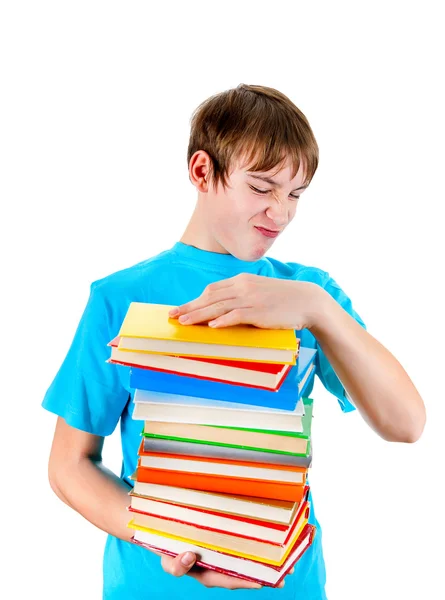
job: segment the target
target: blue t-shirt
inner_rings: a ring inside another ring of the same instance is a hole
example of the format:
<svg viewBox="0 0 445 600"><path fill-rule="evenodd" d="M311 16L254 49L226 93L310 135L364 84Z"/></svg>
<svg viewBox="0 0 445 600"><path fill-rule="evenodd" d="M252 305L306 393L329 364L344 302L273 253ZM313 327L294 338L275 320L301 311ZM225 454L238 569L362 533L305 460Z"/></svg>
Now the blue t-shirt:
<svg viewBox="0 0 445 600"><path fill-rule="evenodd" d="M92 283L89 299L66 357L41 403L43 407L60 416L71 426L99 436L111 435L120 419L123 459L121 477L132 487L131 475L135 472L142 424L133 418L132 390L129 386L129 368L107 363L110 352L108 342L117 335L131 301L179 305L197 298L208 284L245 272L269 277L313 282L321 286L351 315L364 327L363 323L352 307L350 300L338 285L325 271L295 263L283 263L267 256L253 262L242 261L231 255L215 253L177 242L172 248L142 262ZM112 536L108 536L104 555L104 599L109 600L156 600L167 597L177 600L183 598L208 599L248 598L252 600L278 599L325 600L325 570L322 548L321 529L315 515L312 495L310 521L318 527L314 542L296 565L294 574L287 576L284 588L276 589L265 587L259 590L228 590L220 588L206 588L191 577L176 578L164 572L160 565L160 557L147 550ZM305 329L297 332L302 346L317 348L316 373L327 390L335 395L344 413L355 408L347 399L342 385L310 331ZM304 395L311 394L314 382L312 376Z"/></svg>

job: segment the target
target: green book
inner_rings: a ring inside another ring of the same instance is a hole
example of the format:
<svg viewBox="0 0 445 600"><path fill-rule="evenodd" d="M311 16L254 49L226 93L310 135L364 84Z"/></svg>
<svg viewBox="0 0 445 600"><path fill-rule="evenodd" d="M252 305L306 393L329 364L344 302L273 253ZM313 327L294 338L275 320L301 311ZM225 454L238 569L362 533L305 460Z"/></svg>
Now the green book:
<svg viewBox="0 0 445 600"><path fill-rule="evenodd" d="M240 432L239 435L231 436L235 439L229 443L220 440L216 441L205 438L191 437L184 435L171 434L165 431L162 433L150 433L143 430L142 435L150 438L172 440L183 442L249 450L278 454L304 457L309 455L310 451L310 445L313 405L313 400L310 398L303 398L305 413L302 418L303 432L299 433L284 431L244 428L208 425L165 424L165 428L173 430L178 428L184 430L189 429L199 433L199 428L204 427L208 427L212 430L225 430L231 432ZM284 444L288 449L285 450L274 447L265 447L261 444L262 436L266 439L272 442L269 446L274 445L273 440L273 436L280 438L277 445L282 445L283 438L291 439L289 442ZM246 443L246 437L256 441L255 443L249 442ZM298 451L293 451L289 449L291 447L295 447Z"/></svg>
<svg viewBox="0 0 445 600"><path fill-rule="evenodd" d="M303 398L305 413L302 417L303 432L291 432L287 431L271 430L248 428L237 427L217 426L213 425L212 427L216 427L222 429L228 429L242 431L246 431L292 437L306 439L310 438L312 418L313 400L309 398Z"/></svg>

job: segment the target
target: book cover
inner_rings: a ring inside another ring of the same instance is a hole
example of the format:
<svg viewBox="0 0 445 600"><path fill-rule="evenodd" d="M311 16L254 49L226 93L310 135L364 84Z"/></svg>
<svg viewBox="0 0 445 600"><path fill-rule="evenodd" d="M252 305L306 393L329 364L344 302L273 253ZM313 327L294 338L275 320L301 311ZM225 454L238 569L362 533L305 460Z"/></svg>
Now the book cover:
<svg viewBox="0 0 445 600"><path fill-rule="evenodd" d="M174 441L219 446L227 448L234 448L264 452L307 456L309 452L312 425L313 403L312 398L303 398L304 414L301 419L302 431L296 432L277 430L268 430L249 427L242 428L234 426L230 427L219 425L205 425L169 422L145 421L142 436Z"/></svg>
<svg viewBox="0 0 445 600"><path fill-rule="evenodd" d="M310 546L316 533L315 525L307 524L296 541L287 559L281 567L277 567L256 561L251 561L237 557L203 548L177 539L170 539L153 533L143 532L136 532L131 541L144 547L155 551L174 556L189 550L195 553L198 559L195 564L200 567L212 570L243 579L256 582L264 586L277 587L282 580Z"/></svg>
<svg viewBox="0 0 445 600"><path fill-rule="evenodd" d="M105 362L131 367L153 370L225 383L232 383L249 386L256 388L277 391L287 375L292 365L288 364L226 360L222 359L173 355L164 355L151 353L119 350L118 345L120 338L116 337L107 344L112 348L110 357Z"/></svg>
<svg viewBox="0 0 445 600"><path fill-rule="evenodd" d="M301 347L296 365L291 368L283 383L277 391L261 390L233 384L216 382L190 377L183 377L179 375L135 368L130 369L130 388L162 393L214 400L255 405L285 410L294 410L310 379L310 367L314 367L316 349L305 348Z"/></svg>
<svg viewBox="0 0 445 600"><path fill-rule="evenodd" d="M178 519L184 522L195 523L208 526L213 517L231 524L235 522L245 523L256 526L260 526L265 529L283 534L288 532L290 527L290 523L278 523L273 521L220 511L211 510L206 508L169 502L137 494L132 490L129 494L131 497L131 503L127 510L157 516L163 516L167 518ZM229 531L229 525L223 527L223 531ZM307 499L303 499L299 505L304 503ZM176 517L176 515L184 516L182 518Z"/></svg>
<svg viewBox="0 0 445 600"><path fill-rule="evenodd" d="M138 463L136 478L138 482L152 483L190 489L238 495L246 495L272 499L300 502L304 494L304 484L299 484L230 477L157 469L143 467Z"/></svg>
<svg viewBox="0 0 445 600"><path fill-rule="evenodd" d="M187 326L179 323L178 319L173 319L168 316L169 311L176 306L172 305L132 302L123 321L118 334L119 337L129 337L205 344L210 345L214 344L258 348L264 348L286 350L296 353L298 344L294 330L257 328L251 325L236 325L229 328L214 329L206 325L191 325ZM122 338L118 346L121 347Z"/></svg>
<svg viewBox="0 0 445 600"><path fill-rule="evenodd" d="M137 362L131 362L125 361L120 355L120 359L112 358L106 360L106 362L132 368L138 368L186 377L192 377L198 379L220 383L226 383L269 391L277 391L289 373L292 365L284 365L285 368L279 370L279 374L269 374L263 371L255 370L251 370L250 373L256 373L259 381L261 376L261 384L256 384L251 381L242 381L248 377L241 378L230 372L220 373L218 377L200 374L196 371L189 373L178 368L163 368L160 366L151 366L140 364ZM265 375L267 375L269 385L265 385ZM239 372L242 369L235 369ZM271 363L261 363L264 364L273 364ZM128 353L136 354L129 351ZM252 378L251 374L248 378Z"/></svg>
<svg viewBox="0 0 445 600"><path fill-rule="evenodd" d="M289 535L292 523L296 520L308 501L310 487L306 485L302 500L298 505L298 509L294 511L289 522L284 523L264 518L264 515L255 517L250 515L227 512L199 506L187 505L140 495L133 490L129 491L130 501L129 510L183 521L209 527L213 524L213 528L220 528L221 530L234 532L234 524L239 522L241 526L251 531L263 531L262 536L252 534L251 537L268 538L277 543L285 542Z"/></svg>
<svg viewBox="0 0 445 600"><path fill-rule="evenodd" d="M260 524L253 524L247 521L239 519L234 519L224 516L213 515L200 511L190 516L185 514L187 520L176 518L176 512L171 511L174 516L168 514L159 515L143 511L130 506L128 510L131 514L134 523L142 527L177 534L180 530L180 526L185 525L201 530L212 533L218 536L221 534L251 540L257 540L265 543L276 544L283 544L290 530L290 525L283 531ZM195 536L194 531L190 529L189 536L194 539L203 541L206 537ZM180 507L183 511L194 512L187 508Z"/></svg>
<svg viewBox="0 0 445 600"><path fill-rule="evenodd" d="M138 496L185 506L211 510L227 514L272 521L288 525L298 509L301 502L293 502L240 495L218 493L175 487L171 485L161 485L137 481L137 470L130 476L134 483L133 492ZM304 486L303 499L307 491L309 486Z"/></svg>
<svg viewBox="0 0 445 600"><path fill-rule="evenodd" d="M302 520L298 524L298 528L295 532L290 543L280 558L269 558L259 554L253 550L254 553L248 552L244 552L216 544L206 542L182 535L179 535L156 529L153 529L137 525L133 519L128 523L128 527L144 533L156 533L163 536L174 538L194 544L200 547L228 554L247 560L252 560L259 561L272 566L279 567L283 565L291 551L296 541L300 536L305 526L308 522L307 517L304 516ZM221 538L223 537L221 533Z"/></svg>
<svg viewBox="0 0 445 600"><path fill-rule="evenodd" d="M282 430L275 430L256 428L238 427L234 426L216 425L212 425L212 427L234 431L260 433L270 435L275 435L306 439L309 439L311 432L313 413L313 399L308 397L302 399L304 408L304 413L301 418L303 428L301 432Z"/></svg>
<svg viewBox="0 0 445 600"><path fill-rule="evenodd" d="M249 449L243 446L239 447L232 446L215 442L209 443L203 440L185 440L181 438L162 437L157 435L143 434L144 447L144 451L148 452L152 451L157 452L176 454L182 454L206 457L223 458L228 458L232 457L237 460L243 460L253 462L264 462L268 455L263 454L263 450L259 449ZM306 453L282 453L271 450L266 450L269 454L270 461L276 464L292 465L308 468L312 465L312 460L311 443L309 442L306 447Z"/></svg>
<svg viewBox="0 0 445 600"><path fill-rule="evenodd" d="M251 406L247 409L237 403L225 403L224 407L217 401L152 392L136 389L133 400L134 404L132 419L137 420L171 423L179 423L212 426L224 425L228 427L242 426L294 432L303 432L302 417L303 407L301 399L293 411L276 410L263 407L257 407Z"/></svg>
<svg viewBox="0 0 445 600"><path fill-rule="evenodd" d="M266 373L276 375L281 371L289 369L293 365L288 365L277 363L273 363L250 361L239 361L230 359L218 358L194 357L176 354L174 355L153 355L149 353L141 353L125 351L125 355L122 351L119 355L123 358L133 356L144 359L151 360L160 359L165 364L167 359L180 359L196 366L203 363L241 369L254 372ZM120 336L117 336L106 345L118 350ZM297 337L297 344L299 347L299 341Z"/></svg>
<svg viewBox="0 0 445 600"><path fill-rule="evenodd" d="M235 459L205 458L178 454L176 455L148 452L144 451L142 440L139 449L139 463L141 467L195 473L199 473L224 477L246 478L250 479L305 484L307 471L304 467L281 465L275 464L269 461L265 463L240 461Z"/></svg>
<svg viewBox="0 0 445 600"><path fill-rule="evenodd" d="M132 520L127 524L129 528L145 531L155 531L164 535L170 535L192 541L198 545L215 550L229 553L233 555L252 560L260 560L273 565L280 566L284 563L294 544L307 523L310 511L309 504L305 503L302 510L291 525L288 538L285 542L275 543L265 540L236 534L222 530L216 530L210 527L187 523L177 520L161 517L152 516L132 511Z"/></svg>

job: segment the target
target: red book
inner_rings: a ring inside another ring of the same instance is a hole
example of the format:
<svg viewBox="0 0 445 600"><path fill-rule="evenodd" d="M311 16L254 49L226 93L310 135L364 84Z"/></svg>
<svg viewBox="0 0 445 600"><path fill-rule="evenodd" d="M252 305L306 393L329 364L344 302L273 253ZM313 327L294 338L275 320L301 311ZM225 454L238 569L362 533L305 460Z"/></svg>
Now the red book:
<svg viewBox="0 0 445 600"><path fill-rule="evenodd" d="M175 355L165 355L143 352L126 351L118 349L119 337L116 337L107 345L111 347L111 355L107 362L120 365L158 371L214 381L224 383L229 383L273 391L277 391L280 387L293 365L271 363L229 360Z"/></svg>
<svg viewBox="0 0 445 600"><path fill-rule="evenodd" d="M295 541L284 563L280 566L272 565L264 562L248 559L222 552L194 545L189 542L171 536L167 537L148 531L136 531L131 541L146 548L172 556L176 556L184 551L191 551L197 554L197 566L223 573L235 577L259 583L264 586L277 587L283 579L312 543L316 530L314 525L306 524L301 533Z"/></svg>
<svg viewBox="0 0 445 600"><path fill-rule="evenodd" d="M147 513L129 506L128 510L132 515L132 524L143 528L172 534L181 537L189 538L201 543L215 545L249 554L256 552L260 557L259 550L262 545L265 559L268 555L268 550L271 557L278 556L291 544L294 536L308 518L310 513L310 502L302 501L290 524L281 531L282 526L261 521L254 524L248 519L237 520L220 514L214 515L180 506L176 507L165 505L171 510L161 511L166 514Z"/></svg>
<svg viewBox="0 0 445 600"><path fill-rule="evenodd" d="M254 532L262 531L264 539L268 539L272 542L280 543L286 541L292 524L302 509L304 503L308 501L310 487L306 485L302 501L296 504L296 508L287 523L267 519L262 516L249 516L221 510L214 510L204 507L158 499L154 497L141 495L132 490L130 494L130 503L129 510L149 515L162 516L175 520L209 526L241 535L243 534L255 537ZM263 507L261 515L265 512Z"/></svg>

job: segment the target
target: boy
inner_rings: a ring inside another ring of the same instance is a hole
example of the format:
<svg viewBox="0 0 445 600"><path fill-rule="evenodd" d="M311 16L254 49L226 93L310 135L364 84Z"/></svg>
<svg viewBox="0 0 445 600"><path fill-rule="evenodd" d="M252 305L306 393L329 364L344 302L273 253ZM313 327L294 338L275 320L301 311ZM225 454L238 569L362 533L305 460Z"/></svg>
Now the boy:
<svg viewBox="0 0 445 600"><path fill-rule="evenodd" d="M318 146L305 116L286 96L269 87L242 85L205 100L193 114L188 152L189 178L198 191L197 205L180 241L170 249L136 265L92 283L90 296L70 349L44 399L42 406L59 415L49 462L49 479L55 494L91 522L108 533L104 559L104 597L109 600L175 598L229 598L231 594L244 598L287 598L319 600L326 598L321 529L312 507L310 521L318 526L314 541L279 590L260 586L207 570L192 568L196 556L187 552L175 558L160 556L128 542L133 532L127 528L129 497L140 438L140 423L132 420L132 401L126 368L105 363L109 353L107 343L116 335L131 301L173 304L178 307L171 315L185 324L203 322L219 328L242 322L265 328L293 328L304 346L318 349L316 372L326 388L337 397L343 412L357 408L373 429L387 441L414 442L420 437L426 419L423 401L398 361L368 332L349 299L327 272L296 263L283 263L265 256L275 240L293 219L300 195L309 184L318 166ZM119 478L100 462L104 438L112 433L120 418L124 464Z"/></svg>

